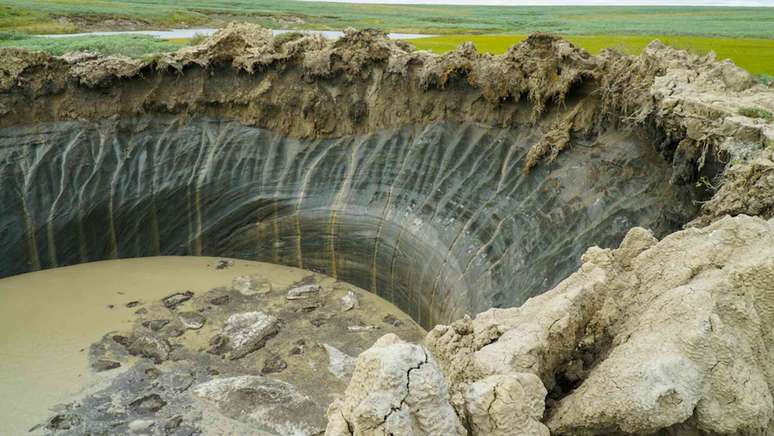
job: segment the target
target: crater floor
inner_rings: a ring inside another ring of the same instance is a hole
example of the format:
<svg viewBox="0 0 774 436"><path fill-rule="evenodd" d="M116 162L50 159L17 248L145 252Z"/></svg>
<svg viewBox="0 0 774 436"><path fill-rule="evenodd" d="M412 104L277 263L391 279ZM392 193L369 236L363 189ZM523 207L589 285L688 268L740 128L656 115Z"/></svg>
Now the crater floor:
<svg viewBox="0 0 774 436"><path fill-rule="evenodd" d="M308 431L325 429L324 411L335 393L344 392L353 359L387 331L420 341L425 333L405 313L375 295L329 277L289 267L249 261L187 256L116 260L88 263L0 279L0 391L0 420L6 434L24 434L35 426L36 433L79 434L89 431L127 432L132 422L154 420L154 431L163 432L168 422L176 424L167 434L182 434L193 429L228 431L244 434L282 433L282 425L306 426ZM277 331L261 347L238 359L222 359L221 355L208 353L209 343L232 314L257 311L277 319ZM114 340L114 336L155 338L169 346L166 358L135 356ZM215 393L246 380L282 402L290 398L296 401L284 408L263 398L260 408L251 403L250 388L242 385L242 396L219 400ZM313 299L287 300L287 292L301 283L319 286L319 294ZM253 410L270 410L270 415L237 420L232 409L240 404ZM171 308L160 299L189 290L191 298ZM148 408L160 404L153 395L165 404L151 418ZM200 395L193 390L204 384ZM213 390L220 379L220 390Z"/></svg>

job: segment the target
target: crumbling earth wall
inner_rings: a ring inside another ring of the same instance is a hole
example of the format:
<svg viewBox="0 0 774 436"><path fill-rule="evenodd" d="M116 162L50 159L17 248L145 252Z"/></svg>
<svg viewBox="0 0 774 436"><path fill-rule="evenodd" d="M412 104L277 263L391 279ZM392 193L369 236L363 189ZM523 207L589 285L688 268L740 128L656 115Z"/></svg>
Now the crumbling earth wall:
<svg viewBox="0 0 774 436"><path fill-rule="evenodd" d="M388 40L380 31L348 31L336 42L317 35L273 36L269 30L246 24L234 24L197 46L143 60L79 53L58 57L15 49L3 49L0 65L0 127L64 120L92 120L160 114L192 114L234 119L296 138L332 137L436 121L479 122L494 126L531 125L543 131L543 141L536 146L526 166L556 158L573 137L587 137L613 125L639 126L653 136L667 160L676 162L676 180L689 181L715 155L747 156L757 149L771 145L774 132L770 122L739 115L738 109L748 107L774 111L774 92L756 84L752 76L729 61L717 62L713 55L700 57L653 42L638 58L608 50L595 57L557 37L536 33L501 55L480 54L470 42L443 56L416 50L408 43Z"/></svg>
<svg viewBox="0 0 774 436"><path fill-rule="evenodd" d="M774 221L749 216L725 217L706 227L683 230L658 241L646 229L633 228L617 250L590 248L584 256L582 268L558 286L515 309L493 309L455 323L435 327L424 340L429 354L438 362L449 383L449 401L470 434L553 435L669 434L680 435L711 434L764 435L774 430L774 366L772 362L774 309ZM351 410L357 394L346 395L341 410ZM348 392L371 384L361 379L358 385L350 384ZM329 434L370 434L365 432L336 432L329 426ZM357 410L344 418L359 420ZM427 434L416 428L413 434Z"/></svg>

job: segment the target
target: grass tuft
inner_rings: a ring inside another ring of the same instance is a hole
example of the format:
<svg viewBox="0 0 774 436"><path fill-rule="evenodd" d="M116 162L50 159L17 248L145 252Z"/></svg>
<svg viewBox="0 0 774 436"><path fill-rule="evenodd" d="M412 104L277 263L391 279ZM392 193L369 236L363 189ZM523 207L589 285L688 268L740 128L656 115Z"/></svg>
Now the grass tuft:
<svg viewBox="0 0 774 436"><path fill-rule="evenodd" d="M740 115L750 118L762 119L768 122L774 121L774 115L769 111L760 108L750 107L743 107L737 110Z"/></svg>
<svg viewBox="0 0 774 436"><path fill-rule="evenodd" d="M766 74L760 74L756 76L757 81L765 86L770 86L774 85L774 75Z"/></svg>
<svg viewBox="0 0 774 436"><path fill-rule="evenodd" d="M188 45L198 45L204 42L208 37L208 36L198 33L196 33L193 37L186 41Z"/></svg>

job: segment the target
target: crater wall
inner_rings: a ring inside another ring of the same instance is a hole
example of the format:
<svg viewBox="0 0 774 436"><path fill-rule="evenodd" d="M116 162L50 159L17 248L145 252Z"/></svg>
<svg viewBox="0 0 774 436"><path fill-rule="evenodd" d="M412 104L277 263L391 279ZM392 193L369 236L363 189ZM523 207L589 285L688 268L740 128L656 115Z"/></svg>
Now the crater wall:
<svg viewBox="0 0 774 436"><path fill-rule="evenodd" d="M432 123L326 139L294 139L263 129L211 118L163 116L95 122L61 122L0 129L0 204L0 274L4 276L35 270L103 259L164 255L224 256L272 262L323 272L372 291L392 301L426 327L494 307L517 305L555 284L577 268L581 254L590 245L615 246L632 226L646 226L662 236L678 228L693 213L688 196L669 183L670 166L635 134L617 131L601 134L593 141L578 141L553 163L524 172L525 159L541 136L529 128L494 128L471 123Z"/></svg>
<svg viewBox="0 0 774 436"><path fill-rule="evenodd" d="M374 31L349 31L337 42L310 35L275 39L268 30L249 25L231 25L203 43L172 54L141 60L81 54L58 57L4 48L0 65L0 275L102 259L167 254L226 256L274 262L324 272L388 298L426 327L494 307L514 306L555 285L578 266L581 253L589 246L615 247L629 228L642 225L661 238L698 216L696 201L709 199L725 174L743 174L751 159L773 143L770 123L738 115L738 107L772 107L770 94L734 64L688 54L654 42L637 58L610 51L593 56L558 38L537 33L499 57L480 53L469 43L444 56L419 51ZM723 203L708 201L701 210L706 218L731 209L734 214L767 208L767 191L734 183L721 187ZM741 163L739 172L724 172L734 162Z"/></svg>

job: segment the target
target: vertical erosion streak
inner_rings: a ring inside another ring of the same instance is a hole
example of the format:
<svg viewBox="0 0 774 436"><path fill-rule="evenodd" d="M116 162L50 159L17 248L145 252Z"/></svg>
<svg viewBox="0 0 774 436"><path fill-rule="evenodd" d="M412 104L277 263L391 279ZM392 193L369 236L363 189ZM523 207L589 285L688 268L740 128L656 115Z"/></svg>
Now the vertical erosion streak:
<svg viewBox="0 0 774 436"><path fill-rule="evenodd" d="M90 139L88 148L92 163L92 168L90 173L86 180L82 183L78 192L78 219L79 245L80 261L84 263L90 260L88 253L88 245L86 241L86 230L84 227L84 212L87 208L85 207L86 201L86 191L92 182L98 175L100 170L107 155L105 145L104 136L98 135L96 146L96 158L94 155L94 141Z"/></svg>
<svg viewBox="0 0 774 436"><path fill-rule="evenodd" d="M279 153L279 146L276 151L274 150L276 142L271 140L271 138L267 138L267 144L269 149L262 160L258 160L257 163L262 163L262 167L257 172L260 176L260 182L257 187L262 188L267 186L266 180L267 166L270 160L270 156L275 155ZM261 260L261 238L263 235L265 228L265 223L262 218L263 218L261 208L257 207L255 213L255 243L256 260Z"/></svg>
<svg viewBox="0 0 774 436"><path fill-rule="evenodd" d="M112 142L117 164L111 179L108 206L108 230L110 246L109 251L109 258L114 259L118 258L118 243L117 234L115 226L115 191L118 180L126 160L123 147L121 145L117 136L114 137ZM100 135L104 134L100 131Z"/></svg>
<svg viewBox="0 0 774 436"><path fill-rule="evenodd" d="M20 159L21 172L23 176L23 190L19 193L22 205L22 210L23 218L26 230L26 238L31 269L35 271L41 270L41 265L37 245L37 237L35 228L28 202L27 195L30 191L34 174L41 164L42 159L35 159L33 151L29 145L25 147L26 155L31 157L32 161L28 167L25 166L26 159Z"/></svg>
<svg viewBox="0 0 774 436"><path fill-rule="evenodd" d="M150 146L148 163L151 181L150 182L150 202L149 206L150 216L152 253L157 256L161 256L161 236L159 230L159 222L157 202L156 203L159 186L159 175L156 167L163 162L163 155L164 141L171 140L172 130L178 126L177 122L171 122L163 131L157 140Z"/></svg>
<svg viewBox="0 0 774 436"><path fill-rule="evenodd" d="M301 222L301 206L306 194L307 187L309 184L313 173L316 168L323 159L334 147L338 145L336 141L331 141L328 147L314 159L309 168L304 168L304 174L297 200L295 214L296 242L295 241L298 268L303 269L302 239Z"/></svg>
<svg viewBox="0 0 774 436"><path fill-rule="evenodd" d="M506 216L499 221L492 235L487 242L478 249L474 255L470 257L463 271L462 275L463 279L465 275L466 275L475 259L479 256L485 253L498 237L504 223L509 220L515 222L515 218L512 216Z"/></svg>
<svg viewBox="0 0 774 436"><path fill-rule="evenodd" d="M573 243L576 239L586 239L588 234L601 227L603 223L609 219L622 209L622 205L632 200L625 196L621 196L619 199L612 203L604 213L584 227L583 231L575 234L563 233L561 239L552 243L551 250L541 252L540 259L557 259L560 251ZM633 198L642 199L642 194L648 191L652 187L645 185L631 194ZM545 220L550 220L547 216Z"/></svg>
<svg viewBox="0 0 774 436"><path fill-rule="evenodd" d="M498 180L497 185L487 200L472 213L470 217L455 235L447 250L443 264L447 265L449 260L453 255L453 251L461 237L465 234L482 213L482 212L487 211L490 205L503 195L503 191L508 185L507 181L511 175L511 169L520 161L524 154L514 161L514 156L516 149L521 148L517 145L522 141L513 141L508 149L505 158L499 163ZM522 185L525 179L523 176L513 178L518 181L514 186L505 196L507 198ZM431 299L434 300L437 292L438 285L442 277L439 274L434 280ZM465 282L465 275L473 260L477 254L470 258L471 259L466 266L465 270L461 272L460 280ZM491 241L493 241L506 219L502 219L496 228ZM451 311L457 310L456 306L448 308Z"/></svg>
<svg viewBox="0 0 774 436"><path fill-rule="evenodd" d="M418 209L420 211L433 202L433 213L427 221L431 223L437 218L439 213L448 202L458 193L465 191L466 182L459 183L452 189L448 188L450 178L462 167L474 150L478 152L478 156L464 178L465 182L475 174L479 174L477 170L482 161L490 152L496 141L489 141L486 149L480 149L483 133L471 133L466 129L460 134L456 135L457 140L453 146L447 146L452 151L446 155L439 170L439 175L442 171L442 176L438 175L430 192ZM462 155L456 159L456 163L452 167L447 164L454 156L453 152L461 146L463 150ZM445 273L448 262L444 261L438 269L436 277L440 277ZM419 278L419 283L423 283L429 266L426 263ZM428 307L434 308L435 282L432 288L431 299ZM436 194L445 190L447 192L435 201ZM476 134L475 139L469 138L467 134ZM434 323L436 319L430 318L429 323ZM483 182L487 178L479 176ZM476 192L475 188L469 192ZM430 316L434 317L431 311Z"/></svg>
<svg viewBox="0 0 774 436"><path fill-rule="evenodd" d="M331 207L331 217L329 225L328 236L330 242L329 251L331 258L331 276L336 279L338 278L337 268L336 245L336 238L338 237L336 229L337 217L339 210L343 210L346 206L356 172L360 167L365 174L382 146L381 143L377 146L367 147L364 153L370 153L368 158L361 166L358 162L357 156L362 144L368 140L368 138L362 138L355 141L348 156L347 171L341 186L335 198Z"/></svg>
<svg viewBox="0 0 774 436"><path fill-rule="evenodd" d="M446 146L439 141L431 141L425 135L432 137L432 131L424 130L418 139L425 144L424 150L429 154L434 153L441 154L442 156L439 162L426 154L423 160L423 164L418 170L419 178L416 182L416 192L423 192L422 188L426 183L431 185L429 192L420 206L416 209L417 213L421 213L429 198L433 196L439 185L438 177L432 169L436 168L440 170L446 167L448 160L453 153L448 150L453 150L454 146ZM390 267L391 287L395 286L394 278L403 235L407 226L401 226L396 239ZM421 304L420 304L422 289L418 289L413 292L417 299L415 304L416 310L415 320L421 325L423 325L422 318ZM428 313L432 311L432 307L428 307ZM410 277L413 278L413 271ZM420 286L423 284L418 282Z"/></svg>
<svg viewBox="0 0 774 436"><path fill-rule="evenodd" d="M490 203L496 199L500 194L504 185L507 176L510 175L510 164L514 152L517 147L516 142L512 142L506 154L505 158L500 165L499 177L497 185L493 195L481 206L475 211L471 217L462 227L460 231L456 234L448 248L443 261L441 270L435 277L433 282L431 294L431 303L434 303L439 283L441 279L441 272L445 268L449 261L453 256L453 251L461 237L469 228L472 223L478 217L480 213L486 210ZM459 278L462 280L462 276Z"/></svg>
<svg viewBox="0 0 774 436"><path fill-rule="evenodd" d="M206 147L205 146L206 125L202 126L202 127L196 161L191 169L191 173L187 183L186 184L186 188L188 207L188 239L189 253L196 253L196 247L195 242L196 240L196 224L195 209L196 199L191 199L196 195L190 191L194 185L194 184L198 174L198 169L202 161Z"/></svg>
<svg viewBox="0 0 774 436"><path fill-rule="evenodd" d="M399 229L394 242L390 264L389 274L390 280L390 289L394 290L396 286L395 279L397 261L400 254L400 247L401 239L405 230L405 225L399 225ZM420 156L424 154L421 152L426 150L426 146L424 138L424 129L412 142L412 149L416 143L422 144L418 150ZM413 275L410 270L407 282L407 292L412 292L415 294L422 291L418 290L411 291ZM417 171L421 171L424 167L433 161L426 158L420 160L421 164ZM415 321L421 325L419 310L419 305L415 304L416 313L413 317ZM408 301L411 295L407 293L406 300ZM404 310L409 314L410 306ZM407 185L409 180L405 180L404 185Z"/></svg>
<svg viewBox="0 0 774 436"><path fill-rule="evenodd" d="M37 271L41 269L41 266L37 248L37 239L35 229L30 215L28 206L25 199L23 205L23 213L26 230L26 237L28 248L28 254L30 258L30 266L33 271Z"/></svg>
<svg viewBox="0 0 774 436"><path fill-rule="evenodd" d="M378 251L383 230L388 214L391 210L394 189L400 180L409 159L413 155L415 140L409 141L409 147L400 165L399 169L390 186L387 192L387 196L380 220L378 221L378 225L374 242L371 270L372 279L371 291L375 294L380 295L377 284L377 265ZM395 303L394 288L390 286L390 296L389 300Z"/></svg>
<svg viewBox="0 0 774 436"><path fill-rule="evenodd" d="M272 250L272 262L277 264L281 263L279 257L280 234L279 223L279 203L282 198L281 194L286 178L288 177L293 166L291 162L295 159L286 158L286 163L282 166L283 170L280 176L275 179L276 186L273 198L273 206L272 221L271 219L273 237ZM281 139L287 154L288 144L286 139ZM275 161L273 167L278 165ZM294 158L297 154L293 152ZM264 166L264 172L266 172L266 168Z"/></svg>
<svg viewBox="0 0 774 436"><path fill-rule="evenodd" d="M462 166L477 147L481 138L465 141L462 155L458 157L453 165L448 164L454 157L456 151L470 132L467 129L460 134L455 135L456 140L454 144L437 143L434 147L442 147L443 157L431 187L424 199L416 209L420 213L435 198L437 193L446 185L449 178ZM398 253L405 227L401 227L396 238L395 248L391 265L392 289L395 285L394 276ZM481 161L488 154L491 145L485 150L480 150L471 168L466 176L466 180L473 176ZM437 216L440 209L452 196L448 193L441 198L445 200L434 205L432 214L427 221L432 222ZM416 282L422 285L426 270L430 266L429 262L424 265L422 273ZM428 315L432 318L432 310L433 306L432 301L428 307ZM438 270L438 274L444 274L444 265ZM421 319L421 315L418 311L417 320ZM431 173L428 169L425 174ZM464 187L464 183L459 185Z"/></svg>
<svg viewBox="0 0 774 436"><path fill-rule="evenodd" d="M55 232L54 228L57 210L61 199L64 194L66 179L66 167L69 153L71 153L82 134L80 130L75 136L65 147L60 160L59 189L57 194L49 208L49 213L47 219L47 232L49 259L50 266L56 268L58 264L56 249ZM50 148L57 146L51 144L46 140L45 147Z"/></svg>
<svg viewBox="0 0 774 436"><path fill-rule="evenodd" d="M541 188L545 186L547 180L544 180L531 190L527 196L520 197L520 204L531 204L534 197L541 195ZM505 260L509 253L509 250L514 247L509 247L506 251L502 253L498 259L490 264L487 269L482 275L483 276L489 274ZM521 188L527 179L526 175L519 178L519 182L510 189L506 195L506 197L510 197L517 189ZM522 155L519 160L521 161L525 156ZM539 233L539 228L534 231Z"/></svg>
<svg viewBox="0 0 774 436"><path fill-rule="evenodd" d="M198 169L194 194L195 232L194 255L201 256L203 252L203 225L201 195L202 188L205 182L215 154L222 139L223 135L224 129L219 129L217 138L213 137L211 130L205 128L203 132L202 143L202 148L206 153L206 158L203 164Z"/></svg>

